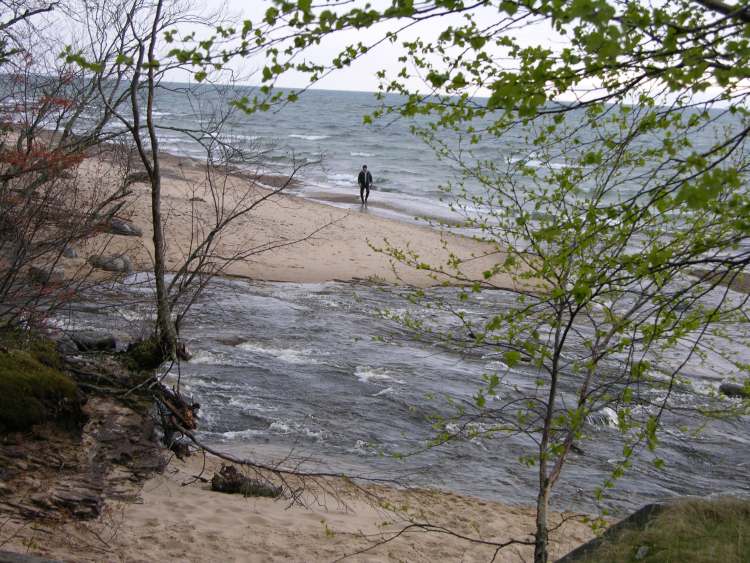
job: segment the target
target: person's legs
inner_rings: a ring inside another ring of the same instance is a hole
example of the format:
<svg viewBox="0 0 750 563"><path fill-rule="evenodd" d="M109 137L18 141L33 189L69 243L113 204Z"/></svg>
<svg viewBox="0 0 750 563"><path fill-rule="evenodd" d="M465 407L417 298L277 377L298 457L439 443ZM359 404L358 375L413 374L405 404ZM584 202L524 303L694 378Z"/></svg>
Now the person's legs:
<svg viewBox="0 0 750 563"><path fill-rule="evenodd" d="M364 194L365 187L364 185L360 185L360 197L363 205L365 203L365 199Z"/></svg>
<svg viewBox="0 0 750 563"><path fill-rule="evenodd" d="M368 186L366 186L366 191L364 201L364 203L367 203L368 197L369 199L370 187Z"/></svg>

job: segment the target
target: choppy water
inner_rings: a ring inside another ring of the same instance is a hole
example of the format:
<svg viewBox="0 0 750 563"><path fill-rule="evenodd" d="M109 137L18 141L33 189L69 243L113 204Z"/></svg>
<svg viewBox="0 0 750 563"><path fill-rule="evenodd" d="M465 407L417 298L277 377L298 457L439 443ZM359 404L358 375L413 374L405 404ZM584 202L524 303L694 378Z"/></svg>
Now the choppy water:
<svg viewBox="0 0 750 563"><path fill-rule="evenodd" d="M296 457L313 458L333 469L358 474L405 478L408 483L435 486L481 497L522 504L533 502L537 473L519 463L520 456L534 452L534 444L525 436L467 439L418 453L434 435L430 416L438 414L448 417L456 411L448 402L471 401L484 373L500 373L504 381L497 394L503 398L534 392L534 373L526 366L509 370L493 354L481 351L456 352L436 342L416 343L398 326L377 314L384 309L405 310L411 307L401 296L407 291L343 283L306 284L215 281L203 295L183 333L196 357L180 367L182 384L201 404L201 433L204 439L233 451L269 461L293 450ZM695 437L685 425L695 428L700 421L679 413L666 416L658 454L667 462L664 472L647 463L638 464L621 480L604 504L616 510L630 509L649 501L675 495L725 492L750 494L750 420L712 421ZM573 454L553 498L554 505L569 509L594 510L593 489L601 484L620 458L622 449L618 431L610 425L615 413L604 411L586 426L591 439L581 442L582 453ZM707 392L733 371L732 363L710 355L705 362L693 361L685 370L693 376L694 386L675 390L672 401L679 406L717 406ZM70 327L101 326L131 336L139 334L139 308L128 306L125 314L79 305L57 321ZM461 305L470 315L481 316L508 305L510 294L495 290ZM447 315L415 311L428 321L447 327L455 326ZM455 299L454 289L429 289L428 298ZM119 297L142 298L149 290L118 288ZM747 360L747 350L738 346L738 358ZM393 454L415 454L400 460ZM650 398L658 401L659 390Z"/></svg>
<svg viewBox="0 0 750 563"><path fill-rule="evenodd" d="M226 140L263 152L261 169L287 175L294 164L311 163L298 173L303 185L291 193L343 207L359 207L359 196L356 178L362 164L367 164L374 177L374 192L371 196L369 209L374 213L407 220L423 217L454 220L459 217L450 210L443 187L461 180L458 164L447 158L438 158L433 149L411 132L412 125L425 125L424 119L382 118L369 125L363 125L363 116L373 111L379 104L373 93L311 90L302 94L297 102L285 105L278 110L250 115L235 112L225 122L222 133ZM188 97L185 84L172 84L158 91L154 115L158 126L195 129L200 121L211 122L211 116L225 112L231 99L255 95L251 88L239 88L234 92L222 87L204 90L199 96ZM538 148L525 143L527 130L519 126L496 138L489 135L473 146L448 131L441 132L440 137L454 151L460 150L467 166L479 161L494 161L502 172L505 163L523 161L532 168L540 167ZM726 115L709 126L691 133L691 141L696 151L708 150L723 127L730 131L744 128L738 117ZM205 151L184 134L168 129L159 129L161 148L175 154L205 158ZM576 158L574 147L552 149L551 160L544 165L549 169L563 168ZM566 117L568 127L579 126L584 117L582 112L573 112ZM484 194L485 190L475 181L467 179L466 187L470 194ZM624 181L617 189L623 194L642 187ZM595 141L593 133L584 128L577 133L584 140ZM655 142L646 136L641 136L636 144ZM398 105L400 97L389 96L388 103ZM113 123L108 127L123 130L121 125ZM553 154L557 150L569 154ZM473 123L480 129L483 123Z"/></svg>

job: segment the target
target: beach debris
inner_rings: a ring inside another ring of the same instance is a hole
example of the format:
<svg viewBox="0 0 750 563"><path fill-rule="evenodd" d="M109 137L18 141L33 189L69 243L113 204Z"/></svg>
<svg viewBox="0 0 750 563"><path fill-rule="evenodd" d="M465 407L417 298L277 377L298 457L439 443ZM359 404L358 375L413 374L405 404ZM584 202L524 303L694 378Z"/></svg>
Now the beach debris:
<svg viewBox="0 0 750 563"><path fill-rule="evenodd" d="M231 494L241 494L245 496L254 496L275 498L281 496L282 492L282 487L250 478L239 472L235 466L231 465L222 464L220 470L215 473L211 481L211 490Z"/></svg>
<svg viewBox="0 0 750 563"><path fill-rule="evenodd" d="M124 273L128 273L132 272L132 264L128 256L123 254L121 255L106 256L102 255L93 255L89 257L88 262L92 267L107 271Z"/></svg>

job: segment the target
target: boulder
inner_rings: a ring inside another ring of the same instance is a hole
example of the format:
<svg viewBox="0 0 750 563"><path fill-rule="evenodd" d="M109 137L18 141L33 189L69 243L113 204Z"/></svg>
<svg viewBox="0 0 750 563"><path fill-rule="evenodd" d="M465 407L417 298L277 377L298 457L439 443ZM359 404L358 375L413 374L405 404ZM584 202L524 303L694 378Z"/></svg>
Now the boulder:
<svg viewBox="0 0 750 563"><path fill-rule="evenodd" d="M101 269L107 271L123 273L128 273L132 272L132 264L128 256L124 255L116 255L110 256L98 255L94 255L88 258L89 264L95 268Z"/></svg>
<svg viewBox="0 0 750 563"><path fill-rule="evenodd" d="M141 229L131 222L116 217L112 217L107 225L107 229L109 233L117 235L141 237L143 233Z"/></svg>
<svg viewBox="0 0 750 563"><path fill-rule="evenodd" d="M67 244L64 248L62 253L64 257L69 258L77 258L78 254L74 248L68 245Z"/></svg>
<svg viewBox="0 0 750 563"><path fill-rule="evenodd" d="M44 285L51 284L59 284L63 282L65 278L63 269L54 267L44 266L37 266L33 265L29 267L28 273L31 279L36 282Z"/></svg>
<svg viewBox="0 0 750 563"><path fill-rule="evenodd" d="M750 391L747 386L739 383L725 382L720 385L719 390L720 393L726 396L736 398L736 397L743 398L750 398Z"/></svg>
<svg viewBox="0 0 750 563"><path fill-rule="evenodd" d="M116 341L113 335L106 333L102 333L95 331L83 331L70 333L70 337L80 351L114 351L116 348Z"/></svg>

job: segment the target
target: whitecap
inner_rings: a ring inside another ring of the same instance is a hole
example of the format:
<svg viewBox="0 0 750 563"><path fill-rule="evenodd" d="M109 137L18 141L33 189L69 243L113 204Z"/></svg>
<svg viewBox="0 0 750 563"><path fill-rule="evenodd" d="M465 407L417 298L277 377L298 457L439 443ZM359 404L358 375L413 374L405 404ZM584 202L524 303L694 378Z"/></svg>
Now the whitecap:
<svg viewBox="0 0 750 563"><path fill-rule="evenodd" d="M277 432L283 434L287 434L291 433L291 429L289 425L281 421L276 421L270 424L269 429Z"/></svg>
<svg viewBox="0 0 750 563"><path fill-rule="evenodd" d="M586 421L590 424L597 426L605 426L616 427L619 422L618 416L615 410L609 407L605 407L589 414L586 418Z"/></svg>
<svg viewBox="0 0 750 563"><path fill-rule="evenodd" d="M383 368L373 368L369 366L357 366L354 374L358 380L364 383L381 382L394 382L402 385L404 382L395 378L391 372Z"/></svg>
<svg viewBox="0 0 750 563"><path fill-rule="evenodd" d="M232 360L220 354L202 350L195 353L189 363L203 365L228 366L240 366L243 364Z"/></svg>
<svg viewBox="0 0 750 563"><path fill-rule="evenodd" d="M316 141L326 139L330 137L326 135L311 135L293 134L289 134L288 137L310 141Z"/></svg>
<svg viewBox="0 0 750 563"><path fill-rule="evenodd" d="M297 423L287 422L281 420L277 420L270 424L269 429L270 430L278 434L286 435L293 434L300 434L318 441L322 441L325 436L325 432L322 430L313 430Z"/></svg>
<svg viewBox="0 0 750 563"><path fill-rule="evenodd" d="M251 437L265 434L265 431L261 430L253 429L245 429L247 430L231 431L227 431L219 434L224 438L230 440L241 438Z"/></svg>
<svg viewBox="0 0 750 563"><path fill-rule="evenodd" d="M360 152L350 152L350 156L369 157L373 157L376 155L372 153Z"/></svg>
<svg viewBox="0 0 750 563"><path fill-rule="evenodd" d="M243 413L255 415L259 412L271 412L278 411L278 407L257 402L249 402L243 399L232 397L229 401L229 406L239 409Z"/></svg>
<svg viewBox="0 0 750 563"><path fill-rule="evenodd" d="M372 397L376 397L390 393L394 392L392 387L388 387L372 395Z"/></svg>
<svg viewBox="0 0 750 563"><path fill-rule="evenodd" d="M289 348L274 348L251 342L245 342L238 345L237 348L250 352L263 355L272 356L284 362L292 364L314 364L318 363L315 359L311 357L312 351L308 349L300 350Z"/></svg>

